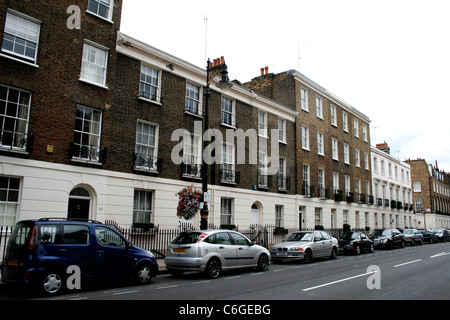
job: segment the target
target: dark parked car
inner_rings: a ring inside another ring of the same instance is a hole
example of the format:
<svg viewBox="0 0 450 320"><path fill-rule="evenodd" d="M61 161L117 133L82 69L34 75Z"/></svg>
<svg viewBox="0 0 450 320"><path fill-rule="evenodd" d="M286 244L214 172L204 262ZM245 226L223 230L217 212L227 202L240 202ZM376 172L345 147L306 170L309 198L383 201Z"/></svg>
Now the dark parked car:
<svg viewBox="0 0 450 320"><path fill-rule="evenodd" d="M365 234L360 232L349 232L341 235L338 240L339 246L339 250L345 252L343 253L349 252L353 252L358 255L362 252L365 251L372 253L374 252L374 244L372 240Z"/></svg>
<svg viewBox="0 0 450 320"><path fill-rule="evenodd" d="M403 232L405 243L408 244L413 245L418 244L422 245L423 243L423 235L416 229L404 229Z"/></svg>
<svg viewBox="0 0 450 320"><path fill-rule="evenodd" d="M433 229L433 232L436 236L438 241L445 242L446 242L450 241L450 234L448 230L444 229Z"/></svg>
<svg viewBox="0 0 450 320"><path fill-rule="evenodd" d="M75 266L79 271L80 280L82 285L87 280L114 279L123 278L134 279L137 283L144 284L149 283L156 274L158 269L157 261L150 252L134 246L115 230L99 222L64 219L47 219L22 221L17 223L9 240L2 268L2 280L7 284L16 284L29 285L38 289L45 294L55 294L65 290L70 271Z"/></svg>
<svg viewBox="0 0 450 320"><path fill-rule="evenodd" d="M392 249L396 246L403 248L405 247L405 242L404 237L402 233L396 229L377 229L369 236L374 242L375 247L382 247Z"/></svg>
<svg viewBox="0 0 450 320"><path fill-rule="evenodd" d="M423 236L423 241L426 242L430 243L430 244L438 242L436 234L430 229L419 229L419 231Z"/></svg>

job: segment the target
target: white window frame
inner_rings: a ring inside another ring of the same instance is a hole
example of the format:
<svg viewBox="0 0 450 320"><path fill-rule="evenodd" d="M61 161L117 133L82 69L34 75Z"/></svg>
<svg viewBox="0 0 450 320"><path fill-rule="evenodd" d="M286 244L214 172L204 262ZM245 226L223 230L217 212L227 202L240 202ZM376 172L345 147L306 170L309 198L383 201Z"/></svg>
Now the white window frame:
<svg viewBox="0 0 450 320"><path fill-rule="evenodd" d="M221 162L220 166L221 170L224 170L229 171L233 173L233 175L229 175L224 172L220 178L222 183L223 182L227 182L234 183L236 182L235 173L235 145L231 143L224 142L222 143L221 158Z"/></svg>
<svg viewBox="0 0 450 320"><path fill-rule="evenodd" d="M135 164L135 168L140 169L153 171L157 171L158 152L159 132L159 125L157 124L141 120L137 120L136 137L136 155L140 155L147 158L152 161L152 163L146 162L150 165L141 166L137 163ZM154 133L152 137L150 130L147 134L143 131L140 132L140 127L144 128L145 127L154 128Z"/></svg>
<svg viewBox="0 0 450 320"><path fill-rule="evenodd" d="M344 143L343 145L344 157L344 163L346 164L350 164L350 149L348 144Z"/></svg>
<svg viewBox="0 0 450 320"><path fill-rule="evenodd" d="M236 118L235 109L235 100L232 99L222 95L221 100L221 124L227 126L234 128L235 128L236 123L235 116ZM225 116L228 116L230 120L229 119L229 124L226 120L225 122ZM231 107L231 111L230 113L230 109Z"/></svg>
<svg viewBox="0 0 450 320"><path fill-rule="evenodd" d="M0 149L19 151L26 151L26 143L28 134L28 130L32 98L32 94L31 92L8 86L0 85L1 90L6 90L6 97L0 96L0 103L5 105L2 115L0 114L2 120L0 122L0 130L3 134L0 137ZM11 101L10 98L12 90L18 92L18 101ZM28 101L21 101L21 95L28 95ZM11 134L11 141L10 141L4 137L8 136L4 133ZM9 112L9 107L13 107L13 112ZM3 143L8 140L8 145ZM8 131L5 127L11 128ZM14 112L15 116L12 115Z"/></svg>
<svg viewBox="0 0 450 320"><path fill-rule="evenodd" d="M339 161L338 150L338 140L334 138L332 138L332 159L338 161Z"/></svg>
<svg viewBox="0 0 450 320"><path fill-rule="evenodd" d="M82 63L80 76L79 80L91 84L102 87L107 89L106 85L107 71L108 61L109 49L105 47L88 40L84 40ZM97 77L101 77L101 81L97 81ZM99 63L103 60L104 64ZM91 61L93 57L95 61ZM101 69L101 73L97 72ZM92 79L92 75L94 75L94 79ZM96 71L93 73L92 70Z"/></svg>
<svg viewBox="0 0 450 320"><path fill-rule="evenodd" d="M220 224L232 224L233 220L233 209L234 199L232 198L221 198L221 203L220 220Z"/></svg>
<svg viewBox="0 0 450 320"><path fill-rule="evenodd" d="M324 156L324 134L320 132L317 132L317 150L318 154Z"/></svg>
<svg viewBox="0 0 450 320"><path fill-rule="evenodd" d="M301 97L301 109L307 112L309 112L308 99L308 91L307 89L301 88L300 99Z"/></svg>
<svg viewBox="0 0 450 320"><path fill-rule="evenodd" d="M76 117L76 122L81 121L81 130L77 130L78 125L77 124L74 130L74 145L80 147L79 155L73 155L73 160L79 160L84 161L95 162L100 163L100 156L98 159L94 158L94 159L91 158L92 152L92 148L96 149L98 155L100 155L101 149L101 141L102 125L103 111L82 105L77 105L77 111L83 109L83 118ZM95 112L98 116L98 122L92 116L88 119L86 118L85 113L86 110L91 111L93 116ZM88 157L83 157L83 148L87 148L85 147L89 148ZM88 137L88 144L83 144L84 138L82 138L87 135ZM75 141L76 134L80 134L80 138L79 141ZM83 131L87 126L90 131ZM86 126L86 122L90 124Z"/></svg>
<svg viewBox="0 0 450 320"><path fill-rule="evenodd" d="M286 120L281 118L278 118L278 141L282 143L286 143Z"/></svg>
<svg viewBox="0 0 450 320"><path fill-rule="evenodd" d="M323 168L318 168L318 189L320 199L325 197L325 169Z"/></svg>
<svg viewBox="0 0 450 320"><path fill-rule="evenodd" d="M282 205L275 205L275 227L279 227L280 228L284 227L284 206Z"/></svg>
<svg viewBox="0 0 450 320"><path fill-rule="evenodd" d="M355 137L359 138L359 123L358 119L354 119L354 133Z"/></svg>
<svg viewBox="0 0 450 320"><path fill-rule="evenodd" d="M302 125L302 149L305 150L309 151L310 149L310 144L309 131L309 127Z"/></svg>
<svg viewBox="0 0 450 320"><path fill-rule="evenodd" d="M134 189L133 206L133 223L149 223L153 222L153 217L154 191L148 190Z"/></svg>
<svg viewBox="0 0 450 320"><path fill-rule="evenodd" d="M360 150L357 148L355 148L355 163L356 167L360 167Z"/></svg>
<svg viewBox="0 0 450 320"><path fill-rule="evenodd" d="M18 61L30 62L32 65L37 66L36 64L39 46L40 33L41 25L41 21L16 11L11 9L7 9L2 47L1 51L8 55L1 55L5 57L10 57L9 55L19 58ZM35 45L33 57L26 55L26 51L27 43L32 43ZM5 41L12 41L10 40L6 40L7 35L13 37L13 49L14 50L5 49ZM24 53L22 54L14 51L15 45L24 45ZM20 42L25 42L22 44L18 44L16 40L20 39ZM19 31L19 24L23 24Z"/></svg>
<svg viewBox="0 0 450 320"><path fill-rule="evenodd" d="M348 116L347 112L343 111L342 110L343 126L343 130L348 133Z"/></svg>
<svg viewBox="0 0 450 320"><path fill-rule="evenodd" d="M331 124L336 127L337 127L337 109L335 105L331 105L330 108Z"/></svg>
<svg viewBox="0 0 450 320"><path fill-rule="evenodd" d="M22 182L20 178L14 177L4 176L0 176L3 181L0 187L1 194L0 201L0 226L13 226L16 222L18 209L20 201L21 194L21 190ZM19 185L15 188L14 185L18 185Z"/></svg>
<svg viewBox="0 0 450 320"><path fill-rule="evenodd" d="M196 115L202 115L202 87L190 82L186 82L186 91L185 112L187 112ZM154 70L156 69L151 68ZM159 71L158 74L159 76ZM141 82L142 84L142 79Z"/></svg>
<svg viewBox="0 0 450 320"><path fill-rule="evenodd" d="M139 85L139 92L138 97L141 99L159 104L161 103L161 80L162 74L161 70L157 69L152 66L142 63L141 64L140 76ZM154 96L145 94L144 95L143 86L149 86L151 90L151 94L154 90ZM156 80L156 84L153 82ZM156 77L155 75L156 72Z"/></svg>
<svg viewBox="0 0 450 320"><path fill-rule="evenodd" d="M336 194L339 189L339 173L337 172L333 172L333 193Z"/></svg>
<svg viewBox="0 0 450 320"><path fill-rule="evenodd" d="M363 140L364 142L368 142L367 127L367 125L365 124L363 124L362 127Z"/></svg>
<svg viewBox="0 0 450 320"><path fill-rule="evenodd" d="M113 6L114 0L89 0L88 3L88 7L86 11L89 13L107 21L112 22L113 10L114 4ZM107 16L104 16L99 13L101 4L102 5L107 8L108 8L108 12ZM96 3L98 7L97 8L97 13L90 9L90 7L91 3Z"/></svg>
<svg viewBox="0 0 450 320"><path fill-rule="evenodd" d="M322 98L317 96L316 97L316 115L318 118L323 119L323 105Z"/></svg>
<svg viewBox="0 0 450 320"><path fill-rule="evenodd" d="M258 135L265 138L268 138L268 124L267 126L268 121L267 117L268 117L267 113L263 111L258 111Z"/></svg>

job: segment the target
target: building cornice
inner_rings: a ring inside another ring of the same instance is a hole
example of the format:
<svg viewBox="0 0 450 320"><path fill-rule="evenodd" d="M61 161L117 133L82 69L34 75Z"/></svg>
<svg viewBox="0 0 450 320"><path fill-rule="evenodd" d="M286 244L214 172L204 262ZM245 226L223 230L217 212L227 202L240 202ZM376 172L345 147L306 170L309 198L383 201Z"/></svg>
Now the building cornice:
<svg viewBox="0 0 450 320"><path fill-rule="evenodd" d="M119 53L134 59L139 60L154 67L177 75L201 86L205 85L207 74L206 70L192 64L188 62L140 41L118 31L116 50ZM234 81L233 86L230 90L225 93L227 97L238 100L259 109L276 115L289 121L295 122L297 116L297 112L275 101L251 91ZM219 92L219 90L215 90L215 84L221 79L218 77L211 78L211 90Z"/></svg>
<svg viewBox="0 0 450 320"><path fill-rule="evenodd" d="M291 70L286 72L293 75L294 79L298 81L312 90L316 91L319 94L325 97L348 112L359 118L364 121L370 124L371 122L370 118L346 102L315 82L296 70Z"/></svg>

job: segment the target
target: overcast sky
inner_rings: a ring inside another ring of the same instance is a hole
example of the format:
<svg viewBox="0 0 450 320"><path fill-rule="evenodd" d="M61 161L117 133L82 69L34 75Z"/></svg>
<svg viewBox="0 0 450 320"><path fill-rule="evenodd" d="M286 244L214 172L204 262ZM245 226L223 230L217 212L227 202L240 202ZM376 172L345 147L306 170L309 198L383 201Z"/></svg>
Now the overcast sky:
<svg viewBox="0 0 450 320"><path fill-rule="evenodd" d="M122 32L177 57L203 68L208 57L212 59L224 56L227 63L230 78L245 82L260 75L260 68L269 66L269 72L278 73L294 68L371 118L371 145L387 141L391 149L391 154L401 160L421 158L434 165L437 159L440 169L450 172L450 100L447 96L450 91L450 0L442 0L238 0L219 1L205 0L166 0L162 1L146 0L123 0Z"/></svg>

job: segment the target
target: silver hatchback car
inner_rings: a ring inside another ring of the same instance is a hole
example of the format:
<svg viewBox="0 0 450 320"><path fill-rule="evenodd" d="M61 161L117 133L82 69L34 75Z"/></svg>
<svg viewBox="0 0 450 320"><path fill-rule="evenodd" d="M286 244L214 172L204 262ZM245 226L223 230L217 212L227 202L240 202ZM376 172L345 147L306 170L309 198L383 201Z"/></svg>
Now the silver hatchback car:
<svg viewBox="0 0 450 320"><path fill-rule="evenodd" d="M269 266L271 258L270 252L266 248L255 244L243 235L235 231L225 230L210 230L208 231L189 231L181 233L171 241L167 250L165 261L166 266L170 273L176 276L180 276L187 271L191 271L204 272L209 278L216 278L221 274L222 270L238 268L255 267L260 271L266 271Z"/></svg>

